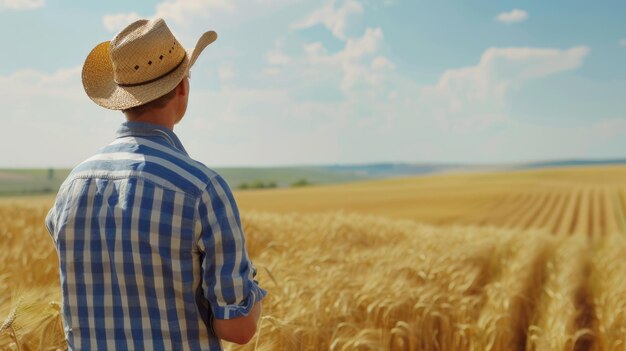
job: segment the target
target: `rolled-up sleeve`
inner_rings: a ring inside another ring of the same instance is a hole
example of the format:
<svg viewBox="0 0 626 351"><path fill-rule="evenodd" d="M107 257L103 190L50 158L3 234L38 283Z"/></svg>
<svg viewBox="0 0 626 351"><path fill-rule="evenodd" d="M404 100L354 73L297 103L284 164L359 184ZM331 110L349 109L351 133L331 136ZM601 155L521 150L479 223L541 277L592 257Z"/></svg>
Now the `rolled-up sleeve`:
<svg viewBox="0 0 626 351"><path fill-rule="evenodd" d="M212 178L202 195L198 207L201 232L198 244L199 249L205 254L202 263L202 285L204 294L211 307L215 319L230 319L247 315L255 304L266 296L266 291L262 289L254 279L256 272L248 256L245 244L245 239L237 206L231 191L224 179L218 175Z"/></svg>

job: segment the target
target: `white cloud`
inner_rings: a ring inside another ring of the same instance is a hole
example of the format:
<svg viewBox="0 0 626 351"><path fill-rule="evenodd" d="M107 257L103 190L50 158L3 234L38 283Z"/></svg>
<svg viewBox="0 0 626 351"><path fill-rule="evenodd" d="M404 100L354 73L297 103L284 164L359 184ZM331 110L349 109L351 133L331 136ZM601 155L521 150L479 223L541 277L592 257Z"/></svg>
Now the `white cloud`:
<svg viewBox="0 0 626 351"><path fill-rule="evenodd" d="M380 49L384 36L381 28L367 28L361 37L347 39L343 49L333 54L329 53L322 43L318 42L305 44L303 48L306 55L302 60L294 60L294 72L302 71L311 79L319 80L326 76L331 81L338 82L340 89L345 93L349 93L363 84L371 87L379 84L385 74L381 68L385 68L389 71L393 70L395 66L389 59L377 53Z"/></svg>
<svg viewBox="0 0 626 351"><path fill-rule="evenodd" d="M311 27L320 24L324 25L328 29L329 29L336 38L343 40L347 40L346 30L348 26L348 17L353 14L358 14L363 12L363 7L357 0L347 0L342 5L335 9L336 0L329 0L326 4L314 11L306 17L292 24L292 28L297 29L302 29Z"/></svg>
<svg viewBox="0 0 626 351"><path fill-rule="evenodd" d="M619 43L620 45L625 46L626 46L626 38L622 39L619 41Z"/></svg>
<svg viewBox="0 0 626 351"><path fill-rule="evenodd" d="M277 43L273 49L266 53L266 61L270 66L264 70L265 75L273 76L275 80L290 80L287 76L295 76L299 77L293 84L301 86L318 86L322 84L331 84L334 90L339 90L345 94L352 94L359 90L383 87L386 76L395 70L395 64L380 52L384 37L382 29L378 28L367 28L361 37L345 39L343 49L331 54L321 42L306 43L302 47L302 56L293 55L287 56L282 50L282 43ZM326 90L320 86L318 90Z"/></svg>
<svg viewBox="0 0 626 351"><path fill-rule="evenodd" d="M104 26L108 31L113 32L118 32L130 24L142 18L138 13L132 12L130 13L121 13L113 15L105 15L103 18L103 22Z"/></svg>
<svg viewBox="0 0 626 351"><path fill-rule="evenodd" d="M292 62L292 58L283 52L283 45L281 41L277 41L275 44L275 48L271 50L266 53L265 58L268 64L278 66L286 65Z"/></svg>
<svg viewBox="0 0 626 351"><path fill-rule="evenodd" d="M387 58L380 56L373 59L369 64L363 63L363 59L368 56L377 52L384 38L381 28L367 28L365 33L361 38L349 39L346 43L345 49L335 56L340 61L344 72L344 76L341 85L344 92L346 92L362 83L372 86L376 86L382 82L383 78L379 73L382 61L389 69L394 64Z"/></svg>
<svg viewBox="0 0 626 351"><path fill-rule="evenodd" d="M13 10L17 11L22 10L30 10L44 7L46 3L46 0L0 0L0 11L7 10Z"/></svg>
<svg viewBox="0 0 626 351"><path fill-rule="evenodd" d="M499 22L508 24L517 23L524 21L528 18L528 14L525 10L517 9L513 9L512 11L508 12L503 12L499 14L495 17L495 20L499 21Z"/></svg>
<svg viewBox="0 0 626 351"><path fill-rule="evenodd" d="M207 18L212 17L216 11L221 11L232 12L236 9L233 1L225 0L176 0L174 1L168 1L159 3L156 7L156 12L154 16L170 20L181 26L186 26L186 20L191 17L198 18L196 17Z"/></svg>
<svg viewBox="0 0 626 351"><path fill-rule="evenodd" d="M493 124L508 120L505 110L507 93L513 87L519 86L528 80L540 78L563 71L571 70L580 66L590 50L585 46L571 48L567 50L536 48L489 48L483 54L478 65L448 70L443 73L435 85L424 87L421 91L420 97L421 105L426 108L426 113L436 117L443 128L453 130L469 132L487 127Z"/></svg>
<svg viewBox="0 0 626 351"><path fill-rule="evenodd" d="M167 21L184 28L188 27L193 20L211 18L215 18L215 12L233 12L236 8L233 1L223 0L176 0L172 1L164 1L157 4L153 15L146 18L162 18ZM106 29L112 32L118 31L124 28L125 26L142 17L134 12L129 13L121 13L103 16L103 22Z"/></svg>
<svg viewBox="0 0 626 351"><path fill-rule="evenodd" d="M304 44L303 48L309 59L314 62L319 61L323 59L327 56L328 52L327 50L321 42L313 42L315 43Z"/></svg>
<svg viewBox="0 0 626 351"><path fill-rule="evenodd" d="M583 46L576 46L567 50L563 50L548 48L491 48L486 51L481 59L481 65L493 67L493 71L511 76L515 79L523 79L538 78L562 71L571 70L579 67L590 51L589 47ZM511 72L516 72L515 75Z"/></svg>
<svg viewBox="0 0 626 351"><path fill-rule="evenodd" d="M383 31L379 28L367 28L365 33L362 37L353 39L348 39L344 51L340 55L348 59L357 59L367 54L375 52L378 48L383 39Z"/></svg>
<svg viewBox="0 0 626 351"><path fill-rule="evenodd" d="M390 60L385 57L381 56L377 57L373 60L371 65L373 69L378 70L392 70L396 67L395 66Z"/></svg>

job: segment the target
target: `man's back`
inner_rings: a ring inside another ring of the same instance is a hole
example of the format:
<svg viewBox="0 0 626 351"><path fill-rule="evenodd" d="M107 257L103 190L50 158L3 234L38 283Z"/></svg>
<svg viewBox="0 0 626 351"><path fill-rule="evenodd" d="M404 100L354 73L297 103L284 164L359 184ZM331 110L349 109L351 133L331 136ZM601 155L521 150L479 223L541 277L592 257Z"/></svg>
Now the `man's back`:
<svg viewBox="0 0 626 351"><path fill-rule="evenodd" d="M127 122L122 126L115 141L74 169L62 187L46 221L59 253L63 294L63 314L68 342L71 349L128 349L221 350L219 341L210 330L211 318L228 319L246 315L266 294L253 280L254 270L247 256L238 211L229 188L219 175L188 157L177 137L168 129L147 123Z"/></svg>

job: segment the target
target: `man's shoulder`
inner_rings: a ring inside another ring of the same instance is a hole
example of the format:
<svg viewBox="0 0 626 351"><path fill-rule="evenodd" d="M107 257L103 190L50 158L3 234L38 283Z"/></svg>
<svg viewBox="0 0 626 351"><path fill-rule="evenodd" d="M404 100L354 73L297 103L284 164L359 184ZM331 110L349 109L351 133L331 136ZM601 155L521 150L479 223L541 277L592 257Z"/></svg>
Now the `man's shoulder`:
<svg viewBox="0 0 626 351"><path fill-rule="evenodd" d="M214 179L221 178L220 174L218 172L199 161L192 158L188 156L183 156L187 158L187 162L193 165L196 169L202 176L205 180L205 184L207 184L214 180Z"/></svg>
<svg viewBox="0 0 626 351"><path fill-rule="evenodd" d="M209 167L174 148L144 139L140 141L126 138L117 140L99 150L93 155L76 166L69 174L66 183L78 178L122 179L139 178L172 189L198 195L204 191L208 185L216 181L220 181L221 177L216 171Z"/></svg>

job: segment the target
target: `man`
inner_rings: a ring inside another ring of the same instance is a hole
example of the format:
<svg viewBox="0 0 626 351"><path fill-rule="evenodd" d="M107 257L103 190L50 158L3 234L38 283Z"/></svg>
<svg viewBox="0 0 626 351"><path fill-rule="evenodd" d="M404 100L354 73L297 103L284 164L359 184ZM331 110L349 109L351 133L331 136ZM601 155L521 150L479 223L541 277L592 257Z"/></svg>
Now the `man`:
<svg viewBox="0 0 626 351"><path fill-rule="evenodd" d="M59 257L63 298L62 313L66 337L70 350L221 350L220 339L244 344L253 337L261 311L261 301L267 293L254 281L255 271L248 257L238 211L229 187L220 175L189 157L172 129L185 115L189 96L189 70L202 50L218 37L212 30L201 36L193 50L184 50L162 19L135 21L109 41L102 43L93 49L84 63L82 77L86 93L96 104L109 109L122 110L127 119L118 132L117 139L75 168L64 182L46 219L46 225L53 238Z"/></svg>

